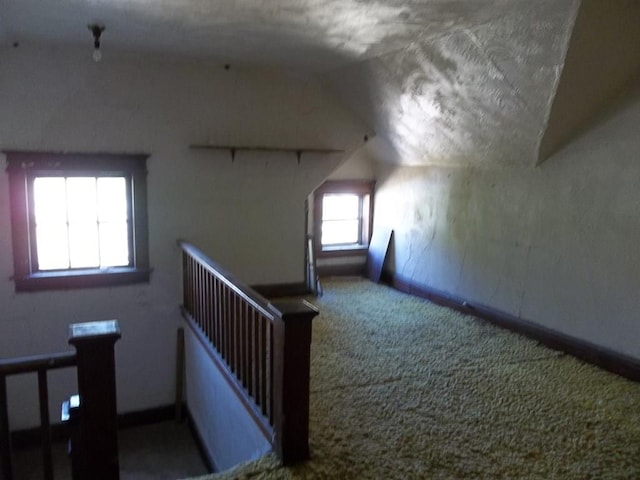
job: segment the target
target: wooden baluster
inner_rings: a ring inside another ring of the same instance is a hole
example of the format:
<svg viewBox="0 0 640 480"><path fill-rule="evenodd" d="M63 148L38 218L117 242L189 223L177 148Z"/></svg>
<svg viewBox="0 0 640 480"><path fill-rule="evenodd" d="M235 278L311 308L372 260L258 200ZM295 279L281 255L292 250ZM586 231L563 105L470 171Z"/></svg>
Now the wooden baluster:
<svg viewBox="0 0 640 480"><path fill-rule="evenodd" d="M241 361L240 363L241 379L244 387L247 388L248 383L247 364L248 360L247 347L247 336L248 332L247 328L248 306L244 301L241 306L241 320L240 343L240 351L241 353L240 357Z"/></svg>
<svg viewBox="0 0 640 480"><path fill-rule="evenodd" d="M191 298L190 313L194 319L199 326L197 315L197 303L198 299L197 294L197 272L198 264L192 258L191 260L190 276Z"/></svg>
<svg viewBox="0 0 640 480"><path fill-rule="evenodd" d="M250 392L251 376L250 368L251 356L251 322L252 310L249 304L245 304L243 314L243 337L242 335L243 343L243 378L245 387L248 393Z"/></svg>
<svg viewBox="0 0 640 480"><path fill-rule="evenodd" d="M229 356L231 347L230 344L230 324L231 326L230 318L231 294L230 290L226 284L224 288L223 318L222 331L224 338L224 353L223 357L229 365Z"/></svg>
<svg viewBox="0 0 640 480"><path fill-rule="evenodd" d="M201 266L200 283L200 290L199 295L201 307L201 319L203 326L203 328L206 334L207 338L210 338L210 332L208 328L207 316L206 307L207 300L206 295L206 281L207 277L205 268Z"/></svg>
<svg viewBox="0 0 640 480"><path fill-rule="evenodd" d="M187 270L187 253L183 251L182 254L182 282L183 294L182 303L185 308L188 308L187 296L188 296Z"/></svg>
<svg viewBox="0 0 640 480"><path fill-rule="evenodd" d="M245 389L247 384L246 365L246 332L246 315L247 305L243 300L240 305L240 321L239 340L240 362L239 369L241 381Z"/></svg>
<svg viewBox="0 0 640 480"><path fill-rule="evenodd" d="M187 305L187 258L186 260L187 254L183 251L181 256L182 264L182 304L186 309Z"/></svg>
<svg viewBox="0 0 640 480"><path fill-rule="evenodd" d="M201 305L201 309L202 321L207 337L210 341L210 333L208 321L207 308L207 270L203 267L201 269L201 289L200 293Z"/></svg>
<svg viewBox="0 0 640 480"><path fill-rule="evenodd" d="M196 316L198 323L205 333L206 334L205 326L203 321L202 306L203 308L202 291L202 273L203 267L198 263L196 274L196 291L197 299L196 308L197 306Z"/></svg>
<svg viewBox="0 0 640 480"><path fill-rule="evenodd" d="M258 364L259 360L258 349L258 328L260 319L259 314L255 309L252 311L251 324L251 350L252 360L250 365L251 367L251 385L250 394L257 402L258 397L257 393L258 389Z"/></svg>
<svg viewBox="0 0 640 480"><path fill-rule="evenodd" d="M216 324L217 338L216 347L219 353L222 349L222 334L221 330L222 326L223 306L223 293L222 282L218 279L216 279L216 286L217 284L216 293Z"/></svg>
<svg viewBox="0 0 640 480"><path fill-rule="evenodd" d="M185 301L185 308L191 315L193 311L191 301L192 297L191 278L191 264L192 260L191 257L187 256L186 265L186 269L185 274L187 286L186 293L187 291L187 298Z"/></svg>
<svg viewBox="0 0 640 480"><path fill-rule="evenodd" d="M238 297L237 308L237 320L236 329L237 341L237 356L236 354L237 362L237 375L241 383L244 384L243 375L243 366L244 362L243 357L243 334L242 336L243 328L243 320L244 303L242 299Z"/></svg>
<svg viewBox="0 0 640 480"><path fill-rule="evenodd" d="M262 349L261 370L260 375L262 378L262 411L269 419L271 422L271 418L269 415L269 393L270 389L269 382L269 360L271 353L269 350L269 339L270 337L269 332L271 323L268 318L262 317L262 332L261 330L262 337L260 340L260 346Z"/></svg>
<svg viewBox="0 0 640 480"><path fill-rule="evenodd" d="M252 370L252 383L253 397L257 400L258 396L259 382L259 335L260 313L254 310L252 322L252 352L253 360L251 368Z"/></svg>
<svg viewBox="0 0 640 480"><path fill-rule="evenodd" d="M231 325L230 329L231 333L231 353L230 357L231 361L231 368L233 372L237 374L237 312L237 306L238 300L237 295L233 292L232 300L231 313Z"/></svg>
<svg viewBox="0 0 640 480"><path fill-rule="evenodd" d="M236 374L239 379L241 379L241 329L241 299L236 293L234 304L234 323L233 327L234 333L234 366L233 370Z"/></svg>
<svg viewBox="0 0 640 480"><path fill-rule="evenodd" d="M193 303L194 299L193 282L193 265L194 261L192 257L188 257L188 268L186 273L187 277L189 297L188 300L187 311L193 316L194 312Z"/></svg>
<svg viewBox="0 0 640 480"><path fill-rule="evenodd" d="M39 369L37 373L38 377L39 404L40 414L40 422L42 449L42 454L44 474L45 480L53 480L53 464L49 407L49 401L47 379L47 373L46 369Z"/></svg>
<svg viewBox="0 0 640 480"><path fill-rule="evenodd" d="M206 312L209 335L210 342L213 344L214 335L213 314L213 277L211 273L207 271L206 274Z"/></svg>
<svg viewBox="0 0 640 480"><path fill-rule="evenodd" d="M219 280L215 275L213 278L213 328L214 334L213 345L218 351L220 350L219 341L219 305L220 301L219 292Z"/></svg>
<svg viewBox="0 0 640 480"><path fill-rule="evenodd" d="M274 370L274 333L273 322L267 322L267 348L268 356L266 364L267 378L266 376L267 396L266 400L267 402L267 415L272 425L275 425L274 412L274 377L275 379Z"/></svg>
<svg viewBox="0 0 640 480"><path fill-rule="evenodd" d="M259 384L258 393L258 405L260 406L263 415L267 415L267 386L265 381L267 377L266 359L267 357L266 328L266 323L268 320L262 315L260 315L260 320L258 330L258 380Z"/></svg>
<svg viewBox="0 0 640 480"><path fill-rule="evenodd" d="M194 272L194 310L193 315L199 327L202 328L201 318L199 314L200 300L199 282L200 266L197 262L195 265Z"/></svg>
<svg viewBox="0 0 640 480"><path fill-rule="evenodd" d="M236 301L235 296L235 292L230 291L230 298L228 314L229 320L228 328L229 342L229 350L228 363L230 367L231 371L235 372L234 368L235 350L235 303Z"/></svg>
<svg viewBox="0 0 640 480"><path fill-rule="evenodd" d="M8 402L7 395L6 378L4 375L0 375L0 456L2 480L13 480L13 472L12 455L11 440L8 413Z"/></svg>
<svg viewBox="0 0 640 480"><path fill-rule="evenodd" d="M253 352L253 330L254 308L248 304L247 309L247 324L246 322L247 334L245 346L247 358L246 361L246 386L248 394L251 396L253 395L253 378L252 374Z"/></svg>
<svg viewBox="0 0 640 480"><path fill-rule="evenodd" d="M191 291L191 299L190 312L196 321L197 324L196 310L196 306L197 296L195 276L196 274L196 269L197 263L192 257L191 262L190 274L189 279L190 277Z"/></svg>

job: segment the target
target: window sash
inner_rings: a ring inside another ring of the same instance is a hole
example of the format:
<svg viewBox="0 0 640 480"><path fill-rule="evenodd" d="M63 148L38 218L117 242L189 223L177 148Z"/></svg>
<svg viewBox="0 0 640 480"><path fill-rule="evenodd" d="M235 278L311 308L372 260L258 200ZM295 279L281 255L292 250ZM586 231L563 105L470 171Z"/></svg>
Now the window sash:
<svg viewBox="0 0 640 480"><path fill-rule="evenodd" d="M133 249L134 245L132 191L131 175L125 172L111 172L107 175L87 175L88 172L66 171L47 172L44 176L37 171L27 174L27 191L29 207L29 235L31 263L31 273L42 272L61 272L69 270L84 270L93 269L100 270L105 268L124 267L134 267L134 258ZM64 224L66 232L69 266L65 268L41 268L39 260L38 229L35 212L36 205L35 196L35 179L47 177L59 177L65 179L65 189L67 189L66 180L70 178L114 178L125 178L126 200L127 246L128 258L126 264L105 266L100 265L100 223L96 211L97 230L98 264L73 266L72 255L71 236L72 225L77 225L82 222L71 222L68 216L68 203Z"/></svg>
<svg viewBox="0 0 640 480"><path fill-rule="evenodd" d="M323 220L321 227L321 242L322 246L358 245L362 244L362 237L361 233L362 218L355 218L357 219L337 220ZM332 233L332 227L336 227L339 225L345 225L347 228L342 228L340 232L334 230Z"/></svg>
<svg viewBox="0 0 640 480"><path fill-rule="evenodd" d="M366 249L369 241L371 226L371 198L374 182L362 181L336 181L327 182L318 188L314 194L314 215L316 255L320 257L341 255L359 249ZM327 215L323 207L326 196L335 196L337 195L350 195L357 196L358 206L357 216L349 215ZM348 221L357 222L357 237L353 241L327 240L324 227L341 221L348 222Z"/></svg>

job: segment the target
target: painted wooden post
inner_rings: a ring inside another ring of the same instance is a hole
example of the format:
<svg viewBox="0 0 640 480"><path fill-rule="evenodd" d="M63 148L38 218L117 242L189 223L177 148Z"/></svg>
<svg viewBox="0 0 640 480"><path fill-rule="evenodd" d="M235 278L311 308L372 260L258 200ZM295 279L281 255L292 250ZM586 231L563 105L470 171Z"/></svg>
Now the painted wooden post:
<svg viewBox="0 0 640 480"><path fill-rule="evenodd" d="M1 470L0 472L2 480L13 480L13 473L10 430L9 425L6 380L6 375L0 375L0 454Z"/></svg>
<svg viewBox="0 0 640 480"><path fill-rule="evenodd" d="M74 466L74 480L119 480L115 368L114 345L121 335L117 320L72 324L69 328L69 343L77 349L77 364L78 386L80 402L80 416L76 440L72 446L72 462Z"/></svg>
<svg viewBox="0 0 640 480"><path fill-rule="evenodd" d="M308 441L309 425L310 350L312 331L312 319L320 313L314 306L304 300L300 301L273 302L271 306L277 314L274 323L274 357L274 405L279 411L275 412L276 424L276 452L286 466L309 458L309 445Z"/></svg>

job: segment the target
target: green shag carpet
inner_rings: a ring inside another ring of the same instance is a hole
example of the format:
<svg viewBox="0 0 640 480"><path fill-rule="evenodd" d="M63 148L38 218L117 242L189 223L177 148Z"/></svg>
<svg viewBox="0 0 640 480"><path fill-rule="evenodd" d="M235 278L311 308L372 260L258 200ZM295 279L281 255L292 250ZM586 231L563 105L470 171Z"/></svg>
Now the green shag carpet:
<svg viewBox="0 0 640 480"><path fill-rule="evenodd" d="M334 281L324 283L325 296L312 300L322 312L314 321L311 366L310 437L311 461L291 468L281 467L273 455L202 479L327 479L334 478L357 479L501 479L640 479L640 385L606 372L480 320L364 280Z"/></svg>

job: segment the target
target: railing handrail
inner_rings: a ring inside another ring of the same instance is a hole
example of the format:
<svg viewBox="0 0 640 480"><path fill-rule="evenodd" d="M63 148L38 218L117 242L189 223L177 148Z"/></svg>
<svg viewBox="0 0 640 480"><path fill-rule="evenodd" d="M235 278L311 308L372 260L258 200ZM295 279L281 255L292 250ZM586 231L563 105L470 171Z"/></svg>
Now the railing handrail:
<svg viewBox="0 0 640 480"><path fill-rule="evenodd" d="M273 308L267 299L222 267L199 249L189 242L182 240L178 240L177 244L181 247L183 251L189 254L205 268L222 280L226 285L240 295L243 299L249 303L263 314L273 319L274 315Z"/></svg>
<svg viewBox="0 0 640 480"><path fill-rule="evenodd" d="M46 354L0 359L0 477L6 480L11 480L13 475L11 436L8 414L7 377L20 374L37 373L40 416L40 427L42 439L43 471L45 479L53 479L53 469L49 409L47 378L48 370L64 368L77 366L77 357L76 352L59 352L61 353Z"/></svg>
<svg viewBox="0 0 640 480"><path fill-rule="evenodd" d="M0 359L0 376L8 376L27 373L34 373L41 370L48 370L71 367L76 365L76 353L72 351L50 354L46 354L27 356Z"/></svg>

